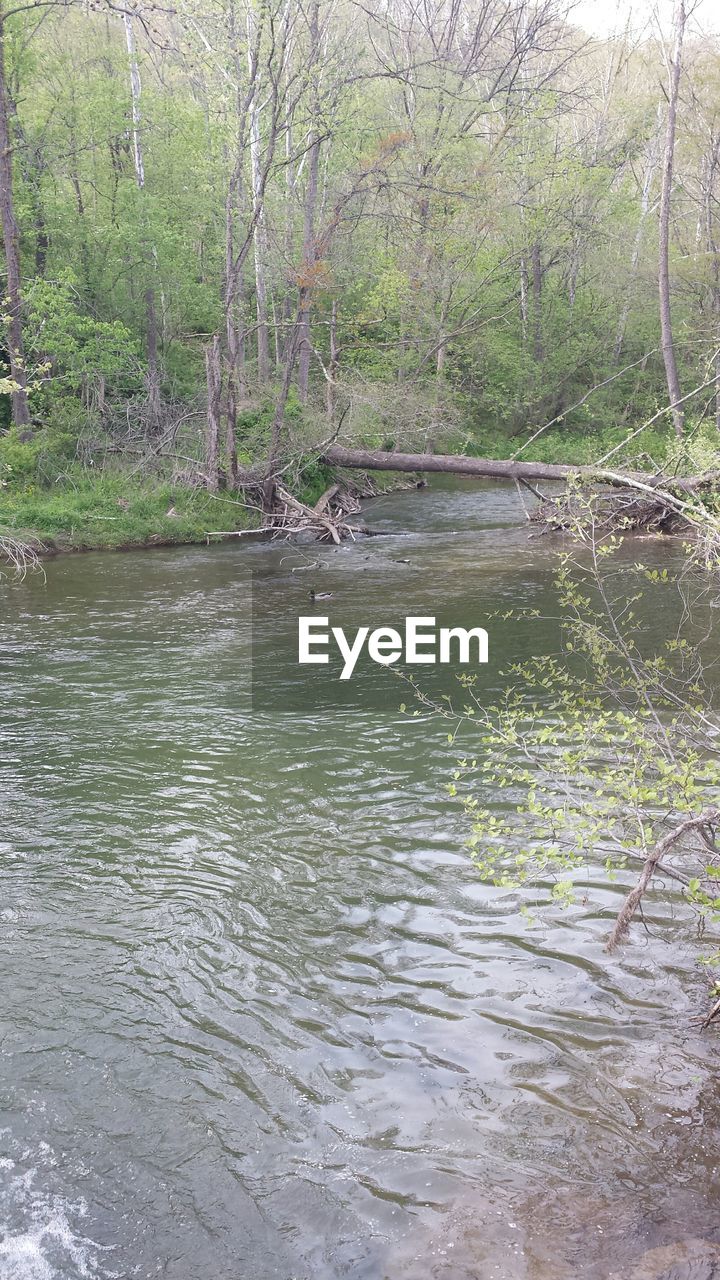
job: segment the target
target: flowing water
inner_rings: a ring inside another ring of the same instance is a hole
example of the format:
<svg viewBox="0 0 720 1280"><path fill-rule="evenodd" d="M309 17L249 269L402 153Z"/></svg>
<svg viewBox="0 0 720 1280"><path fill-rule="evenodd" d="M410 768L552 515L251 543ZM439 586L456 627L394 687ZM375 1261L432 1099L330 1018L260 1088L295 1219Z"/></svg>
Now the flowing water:
<svg viewBox="0 0 720 1280"><path fill-rule="evenodd" d="M277 638L311 585L332 591L345 621L373 622L372 611L445 615L463 626L519 604L549 606L555 549L549 540L528 541L514 489L468 482L387 496L371 505L370 523L396 534L330 550L298 549L261 543L59 558L38 575L2 587L0 861L0 1277L23 1280L162 1276L172 1280L554 1280L629 1275L641 1254L693 1238L720 1239L717 1163L716 1038L692 1024L704 991L691 924L671 898L649 910L649 927L612 959L602 949L623 885L597 887L598 908L557 911L532 928L521 919L517 895L482 885L467 857L463 816L445 788L454 760L444 720L400 713L404 689L389 677L383 696L334 709L290 689ZM523 629L499 618L488 623L491 661L482 679L490 697L503 663L555 644L554 623ZM257 605L252 645L248 607L250 571Z"/></svg>

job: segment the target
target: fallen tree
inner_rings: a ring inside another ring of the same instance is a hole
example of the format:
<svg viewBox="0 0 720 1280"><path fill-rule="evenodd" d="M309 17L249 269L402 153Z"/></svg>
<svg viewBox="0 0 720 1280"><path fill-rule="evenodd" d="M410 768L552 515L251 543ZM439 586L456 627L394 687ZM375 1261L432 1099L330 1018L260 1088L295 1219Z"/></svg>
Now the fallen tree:
<svg viewBox="0 0 720 1280"><path fill-rule="evenodd" d="M479 458L461 455L421 454L375 450L350 449L334 443L326 449L321 460L329 465L351 469L454 474L523 481L564 480L585 472L595 474L592 468L572 467L568 465Z"/></svg>
<svg viewBox="0 0 720 1280"><path fill-rule="evenodd" d="M720 484L720 472L688 477L670 477L662 473L620 472L597 466L561 464L480 458L462 455L420 454L374 450L357 450L334 444L325 449L320 460L330 465L349 469L439 473L515 480L529 485L534 482L550 480L564 481L579 479L615 487L654 491L665 489L670 493L691 494Z"/></svg>
<svg viewBox="0 0 720 1280"><path fill-rule="evenodd" d="M513 481L521 494L524 487L539 501L532 513L526 509L527 518L546 531L568 531L582 535L583 524L591 524L594 533L633 532L699 534L708 541L708 512L697 499L711 497L720 487L720 473L714 471L687 477L658 472L619 471L600 466L561 464L482 458L468 456L353 449L331 443L322 453L321 460L329 466L345 469L373 470L449 474ZM547 496L538 490L537 484L544 481L564 482L563 492ZM720 544L720 530L716 529L712 541L715 548Z"/></svg>

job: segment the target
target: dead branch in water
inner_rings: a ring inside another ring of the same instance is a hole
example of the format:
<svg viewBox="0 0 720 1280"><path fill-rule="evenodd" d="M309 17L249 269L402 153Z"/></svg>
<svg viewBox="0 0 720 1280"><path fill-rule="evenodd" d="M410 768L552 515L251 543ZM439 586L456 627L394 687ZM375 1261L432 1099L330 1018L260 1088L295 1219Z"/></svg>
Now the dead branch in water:
<svg viewBox="0 0 720 1280"><path fill-rule="evenodd" d="M720 1015L720 999L718 999L713 1006L710 1012L700 1023L700 1030L703 1031L707 1029Z"/></svg>
<svg viewBox="0 0 720 1280"><path fill-rule="evenodd" d="M275 536L288 538L302 534L315 537L319 541L330 541L337 545L365 530L350 523L349 518L360 512L360 502L356 494L336 483L328 487L314 506L309 506L301 501L282 486L276 484L273 507L265 516L264 528L273 532Z"/></svg>
<svg viewBox="0 0 720 1280"><path fill-rule="evenodd" d="M593 537L626 533L701 535L706 538L720 539L720 525L713 529L712 513L691 500L704 489L711 492L718 482L718 476L710 475L690 480L666 481L663 486L627 477L627 487L604 492L588 487L570 488L561 494L545 498L532 512L531 521L541 527L541 532L569 532L582 535L583 528L590 521Z"/></svg>
<svg viewBox="0 0 720 1280"><path fill-rule="evenodd" d="M663 473L621 472L598 466L578 466L436 454L412 454L399 452L355 450L334 443L324 451L322 460L331 465L346 468L464 475L482 478L512 480L519 490L522 485L538 499L540 505L526 516L543 531L580 533L590 505L593 511L593 534L633 532L701 534L707 542L709 533L708 512L698 501L720 490L720 472L710 472L688 477L669 476ZM536 481L563 481L567 487L555 497L544 497L536 487ZM716 547L720 542L720 523L710 537Z"/></svg>
<svg viewBox="0 0 720 1280"><path fill-rule="evenodd" d="M646 859L643 869L636 885L629 894L617 917L616 922L605 949L611 953L624 937L658 866L673 847L687 834L692 831L704 833L711 841L714 829L720 820L720 808L708 807L695 817L686 819L671 830L656 844Z"/></svg>

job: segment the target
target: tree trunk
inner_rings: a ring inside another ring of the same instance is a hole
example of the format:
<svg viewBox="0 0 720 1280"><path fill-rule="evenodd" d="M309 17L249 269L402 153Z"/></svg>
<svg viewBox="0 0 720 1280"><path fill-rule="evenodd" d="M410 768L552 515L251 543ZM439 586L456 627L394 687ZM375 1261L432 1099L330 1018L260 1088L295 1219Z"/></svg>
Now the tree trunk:
<svg viewBox="0 0 720 1280"><path fill-rule="evenodd" d="M237 220L242 203L244 146L247 112L241 85L242 77L239 52L240 41L237 28L235 6L231 4L228 12L230 44L233 50L233 66L236 82L236 136L237 150L229 180L225 204L225 263L223 289L223 299L227 356L226 439L230 478L234 487L238 481L237 442L237 417L239 402L247 396L245 357L243 261L236 262L236 242ZM253 56L248 48L248 58Z"/></svg>
<svg viewBox="0 0 720 1280"><path fill-rule="evenodd" d="M312 351L310 337L310 300L316 262L315 219L318 191L320 140L317 129L319 112L318 95L316 86L313 104L313 118L311 126L311 138L308 154L308 176L304 210L303 253L302 274L306 305L302 308L301 331L299 337L298 386L300 401L305 404L308 398L310 362ZM310 64L313 77L318 75L319 49L319 0L313 0L310 16Z"/></svg>
<svg viewBox="0 0 720 1280"><path fill-rule="evenodd" d="M133 156L137 187L141 198L142 221L145 229L146 217L144 202L145 172L140 127L141 123L140 106L141 84L132 21L129 13L125 12L123 17L128 55L130 62L130 87L131 91ZM160 413L160 384L158 366L158 335L154 288L151 283L144 292L146 308L146 350L148 367L146 382L151 419L156 422ZM151 256L154 265L155 255L152 251Z"/></svg>
<svg viewBox="0 0 720 1280"><path fill-rule="evenodd" d="M225 211L226 217L225 272L223 297L227 351L227 443L230 473L233 484L237 482L237 445L236 440L238 401L246 393L244 362L244 341L241 329L241 281L234 265L236 204L240 201L241 181L236 170L229 182Z"/></svg>
<svg viewBox="0 0 720 1280"><path fill-rule="evenodd" d="M715 349L713 360L716 381L715 392L715 421L716 429L720 432L720 252L711 231L708 237L709 245L709 250L712 256L712 266L711 305L713 333L713 342Z"/></svg>
<svg viewBox="0 0 720 1280"><path fill-rule="evenodd" d="M577 241L573 244L568 285L568 300L570 321L572 319L576 297L578 279L580 267L580 246Z"/></svg>
<svg viewBox="0 0 720 1280"><path fill-rule="evenodd" d="M715 228L715 182L720 164L720 137L711 138L711 148L706 167L704 201L706 246L710 257L711 282L710 299L712 322L713 343L715 347L714 364L716 381L715 394L715 427L720 432L720 248L716 239Z"/></svg>
<svg viewBox="0 0 720 1280"><path fill-rule="evenodd" d="M362 470L383 470L467 475L497 479L509 479L530 482L546 480L565 480L577 477L619 488L629 488L670 500L670 489L674 493L691 494L720 485L720 473L708 473L686 478L669 479L661 475L654 476L642 473L616 472L600 466L559 464L478 458L461 455L448 455L428 453L416 454L376 450L352 449L333 443L325 449L321 460L330 465Z"/></svg>
<svg viewBox="0 0 720 1280"><path fill-rule="evenodd" d="M47 258L49 246L49 237L40 187L40 178L38 174L33 184L33 191L35 243L35 270L37 276L44 277L47 266Z"/></svg>
<svg viewBox="0 0 720 1280"><path fill-rule="evenodd" d="M533 318L533 353L536 361L542 362L544 358L543 327L542 322L542 295L543 275L539 242L534 242L531 252L532 274Z"/></svg>
<svg viewBox="0 0 720 1280"><path fill-rule="evenodd" d="M219 335L214 335L212 343L205 348L205 360L207 387L207 432L206 455L207 487L215 493L220 486L220 433L221 371Z"/></svg>
<svg viewBox="0 0 720 1280"><path fill-rule="evenodd" d="M337 338L337 324L338 304L335 298L332 303L329 337L330 354L326 395L326 407L328 420L331 425L335 417L337 397L337 376L339 365L339 357L340 351Z"/></svg>
<svg viewBox="0 0 720 1280"><path fill-rule="evenodd" d="M255 82L252 100L250 104L250 171L253 208L258 210L253 235L256 299L257 339L257 376L259 384L263 386L268 382L270 372L267 288L266 272L268 254L260 153L260 131L258 98L259 86ZM254 18L248 9L247 20L248 56L249 74L253 75Z"/></svg>
<svg viewBox="0 0 720 1280"><path fill-rule="evenodd" d="M409 472L428 472L480 476L478 477L538 480L562 480L585 471L591 472L592 468L572 467L567 465L485 459L458 455L448 455L429 453L415 454L374 450L349 449L341 445L333 444L326 449L322 460L330 465L363 470L387 470Z"/></svg>
<svg viewBox="0 0 720 1280"><path fill-rule="evenodd" d="M613 363L619 365L630 311L631 292L636 278L642 244L644 225L650 206L650 196L658 159L658 136L654 135L649 145L641 195L640 214L636 231L630 265L630 281L625 283L625 297L616 335L613 353Z"/></svg>
<svg viewBox="0 0 720 1280"><path fill-rule="evenodd" d="M294 295L291 283L290 268L295 256L295 211L294 207L296 178L296 169L293 153L294 140L293 132L292 112L285 121L285 176L284 243L285 279L280 310L279 357L276 364L279 370L283 358L291 330L294 307Z"/></svg>
<svg viewBox="0 0 720 1280"><path fill-rule="evenodd" d="M160 392L158 370L158 335L154 288L148 287L145 292L145 298L147 322L147 349L148 371L147 385L151 416L153 420L157 420L160 413Z"/></svg>
<svg viewBox="0 0 720 1280"><path fill-rule="evenodd" d="M528 302L529 280L528 276L527 261L524 253L520 259L520 305L521 327L522 340L523 346L527 346L529 329Z"/></svg>
<svg viewBox="0 0 720 1280"><path fill-rule="evenodd" d="M42 180L46 167L41 145L31 148L17 114L16 104L9 93L6 84L8 123L8 130L13 134L20 148L20 166L23 186L26 190L32 215L32 227L35 237L34 257L35 261L35 274L41 277L45 275L49 245L49 236L42 196Z"/></svg>
<svg viewBox="0 0 720 1280"><path fill-rule="evenodd" d="M677 0L675 9L673 49L669 66L668 112L661 191L659 237L659 287L661 344L673 423L677 437L682 438L684 426L684 411L680 403L681 393L673 338L670 299L669 256L671 198L673 174L677 111L683 42L686 17L684 0Z"/></svg>
<svg viewBox="0 0 720 1280"><path fill-rule="evenodd" d="M259 384L263 386L268 382L270 373L267 282L266 277L267 251L267 236L265 224L264 213L260 213L254 235L254 252L257 330L257 376ZM251 144L253 173L258 174L257 150L259 146L259 134L256 116L251 123L251 135L255 141Z"/></svg>
<svg viewBox="0 0 720 1280"><path fill-rule="evenodd" d="M309 288L300 286L297 315L286 344L284 373L275 408L272 426L267 472L272 488L266 489L266 499L271 506L274 483L272 479L277 468L281 452L285 413L303 329L309 309Z"/></svg>
<svg viewBox="0 0 720 1280"><path fill-rule="evenodd" d="M30 423L22 323L21 278L19 234L14 212L12 154L9 126L8 94L5 76L5 36L4 19L0 10L0 206L6 274L6 290L7 340L10 374L16 388L12 393L12 414L14 425L26 428Z"/></svg>

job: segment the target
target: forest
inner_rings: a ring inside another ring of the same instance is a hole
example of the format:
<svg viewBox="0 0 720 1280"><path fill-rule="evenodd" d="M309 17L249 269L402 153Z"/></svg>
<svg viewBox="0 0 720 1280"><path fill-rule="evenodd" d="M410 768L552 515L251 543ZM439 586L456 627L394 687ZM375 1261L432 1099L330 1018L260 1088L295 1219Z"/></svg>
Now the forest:
<svg viewBox="0 0 720 1280"><path fill-rule="evenodd" d="M4 0L0 12L0 176L5 269L3 394L0 400L0 525L7 534L33 533L58 545L182 540L253 523L265 502L248 483L279 473L300 502L315 501L333 480L332 455L347 463L347 448L481 456L569 464L594 463L609 451L652 471L668 460L693 472L711 467L720 419L720 45L679 2L670 28L653 21L600 38L587 32L565 0L385 0L378 8L353 0L180 0L177 5Z"/></svg>

